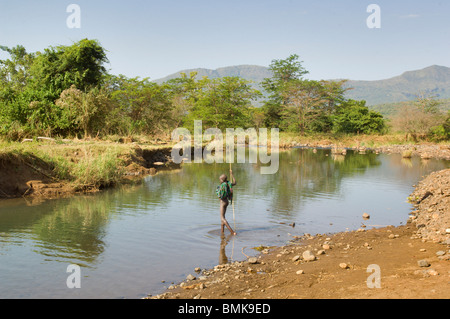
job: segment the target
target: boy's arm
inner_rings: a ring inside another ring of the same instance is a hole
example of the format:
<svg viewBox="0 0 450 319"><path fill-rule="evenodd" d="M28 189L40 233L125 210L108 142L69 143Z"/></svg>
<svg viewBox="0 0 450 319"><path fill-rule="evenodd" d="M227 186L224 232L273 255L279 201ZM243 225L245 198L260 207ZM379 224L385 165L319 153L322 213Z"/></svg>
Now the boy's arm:
<svg viewBox="0 0 450 319"><path fill-rule="evenodd" d="M236 181L233 175L232 170L230 170L230 175L232 182L232 186L235 186L236 185Z"/></svg>

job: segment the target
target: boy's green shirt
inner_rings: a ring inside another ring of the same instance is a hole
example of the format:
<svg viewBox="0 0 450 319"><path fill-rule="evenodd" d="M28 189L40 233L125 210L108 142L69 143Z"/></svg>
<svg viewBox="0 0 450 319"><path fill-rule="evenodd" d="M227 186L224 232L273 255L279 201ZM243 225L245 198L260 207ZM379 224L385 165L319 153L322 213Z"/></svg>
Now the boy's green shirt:
<svg viewBox="0 0 450 319"><path fill-rule="evenodd" d="M223 199L227 199L232 200L233 191L232 188L233 184L229 181L221 183L217 188L217 190L216 192L219 198Z"/></svg>

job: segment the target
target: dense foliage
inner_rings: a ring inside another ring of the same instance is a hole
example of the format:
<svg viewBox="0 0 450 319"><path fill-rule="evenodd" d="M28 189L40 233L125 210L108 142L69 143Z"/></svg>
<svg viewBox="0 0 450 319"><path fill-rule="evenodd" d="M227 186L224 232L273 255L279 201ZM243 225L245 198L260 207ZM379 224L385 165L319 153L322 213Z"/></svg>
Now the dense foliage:
<svg viewBox="0 0 450 319"><path fill-rule="evenodd" d="M29 53L20 45L13 48L1 47L10 57L0 61L0 136L15 140L38 135L68 137L104 136L111 134L125 135L142 134L168 137L174 128L181 127L192 129L195 120L202 120L204 129L211 127L222 129L229 128L276 127L283 131L295 132L302 134L313 132L356 134L384 133L387 129L386 121L380 113L370 110L364 102L345 99L346 81L316 81L303 78L307 73L297 55L292 55L283 60L273 60L270 66L272 76L261 83L264 92L257 91L249 81L239 77L229 76L213 79L206 77L198 79L195 72L160 84L144 79L109 74L104 66L108 62L106 51L98 41L85 39L68 46L50 47L43 52ZM432 131L446 137L449 133L449 118ZM432 113L436 110L433 101L419 101L427 104L423 107L425 112ZM262 99L262 107L256 107L254 101Z"/></svg>

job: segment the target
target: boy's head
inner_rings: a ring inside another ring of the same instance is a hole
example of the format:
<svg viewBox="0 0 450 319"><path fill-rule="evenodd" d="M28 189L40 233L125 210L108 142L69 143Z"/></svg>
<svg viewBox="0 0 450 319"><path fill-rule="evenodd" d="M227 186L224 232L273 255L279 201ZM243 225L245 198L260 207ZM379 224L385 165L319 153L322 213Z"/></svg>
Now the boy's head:
<svg viewBox="0 0 450 319"><path fill-rule="evenodd" d="M222 183L227 181L227 176L224 174L220 176L220 180Z"/></svg>

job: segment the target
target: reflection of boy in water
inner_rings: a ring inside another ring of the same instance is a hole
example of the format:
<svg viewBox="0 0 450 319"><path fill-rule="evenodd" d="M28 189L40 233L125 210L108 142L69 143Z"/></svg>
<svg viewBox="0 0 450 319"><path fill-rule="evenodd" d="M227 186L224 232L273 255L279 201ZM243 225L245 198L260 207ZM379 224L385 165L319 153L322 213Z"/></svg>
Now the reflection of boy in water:
<svg viewBox="0 0 450 319"><path fill-rule="evenodd" d="M220 204L221 224L221 232L224 233L225 226L227 227L231 234L236 235L236 233L230 226L225 217L226 211L229 204L229 200L232 200L232 191L230 198L220 199ZM233 188L231 187L236 185L236 181L232 173L232 171L230 168L230 175L232 182L227 181L227 176L224 174L220 176L220 180L221 184L226 183L229 185L230 189L231 189Z"/></svg>
<svg viewBox="0 0 450 319"><path fill-rule="evenodd" d="M226 254L226 247L231 236L232 236L231 234L227 237L225 237L222 233L221 240L220 250L219 261L219 265L227 264L228 262L228 258Z"/></svg>

